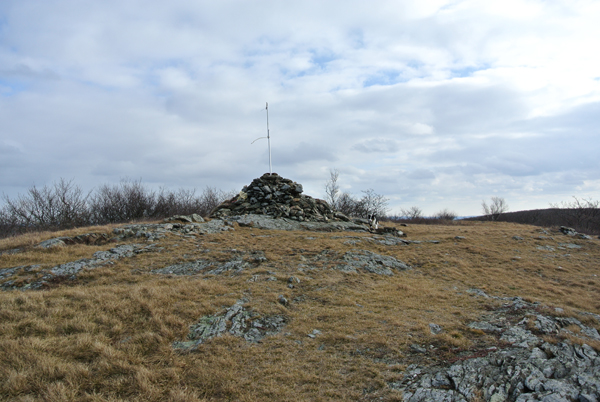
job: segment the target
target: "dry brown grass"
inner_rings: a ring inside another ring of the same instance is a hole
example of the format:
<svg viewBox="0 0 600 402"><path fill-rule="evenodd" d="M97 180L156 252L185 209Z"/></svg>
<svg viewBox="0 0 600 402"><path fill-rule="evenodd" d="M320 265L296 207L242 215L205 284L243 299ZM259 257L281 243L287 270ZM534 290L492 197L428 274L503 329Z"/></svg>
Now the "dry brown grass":
<svg viewBox="0 0 600 402"><path fill-rule="evenodd" d="M291 232L269 231L236 227L235 231L189 238L171 235L159 242L163 250L120 260L114 264L82 273L77 279L40 291L0 292L0 399L20 401L204 401L219 400L252 401L260 400L313 401L344 400L400 400L400 393L387 388L385 382L400 378L404 367L417 359L428 361L451 359L456 351L481 348L496 340L480 331L467 330L465 324L478 318L497 302L467 294L466 289L479 288L498 296L519 296L551 306L565 308L564 315L575 315L578 309L600 314L600 282L598 278L599 240L585 241L554 234L555 240L539 239L539 228L515 224L470 222L453 225L413 225L403 229L411 240L439 240L441 244L424 243L405 246L386 246L364 240L355 246L344 244L348 236L367 238L369 234ZM192 353L173 351L171 342L185 339L189 326L205 315L218 313L244 296L250 300L248 306L263 314L283 314L290 320L282 332L253 345L231 335L209 340ZM372 274L347 274L324 267L299 271L299 265L325 250L341 253L354 249L363 249L397 258L415 267L412 271L400 272L389 278ZM150 274L150 270L200 258L226 259L231 249L264 251L268 261L237 276L163 276ZM0 268L37 263L45 267L85 257L111 246L75 245L46 251L31 246L58 234L45 233L0 241L0 249L26 247L25 253L0 256ZM558 241L582 244L582 249L547 252L535 248L542 245L558 246ZM412 343L435 349L426 355L416 355L409 350ZM111 227L67 231L58 235L110 231ZM428 323L437 323L445 330L438 335L431 335ZM293 275L301 280L293 289L288 288L287 279ZM287 308L276 302L281 293L292 302ZM264 279L274 274L276 281L248 281L254 274ZM307 335L316 328L323 333L312 340ZM592 319L585 324L599 327ZM525 240L513 240L515 234Z"/></svg>

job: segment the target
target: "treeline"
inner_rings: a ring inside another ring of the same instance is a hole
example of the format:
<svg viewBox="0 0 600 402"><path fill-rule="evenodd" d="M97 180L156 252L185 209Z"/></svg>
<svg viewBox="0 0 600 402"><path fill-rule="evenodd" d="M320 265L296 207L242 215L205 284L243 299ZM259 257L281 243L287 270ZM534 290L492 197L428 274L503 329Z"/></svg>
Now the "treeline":
<svg viewBox="0 0 600 402"><path fill-rule="evenodd" d="M397 223L424 224L449 224L456 220L458 214L448 209L442 210L431 216L424 216L422 211L417 205L409 208L400 210L400 214L390 215L384 218L389 221Z"/></svg>
<svg viewBox="0 0 600 402"><path fill-rule="evenodd" d="M223 201L234 196L233 192L228 193L208 186L198 195L195 190L180 189L176 191L169 191L163 188L158 191L149 190L140 180L122 180L119 184L111 185L105 184L93 191L86 193L72 181L62 179L52 185L40 188L33 186L24 194L12 199L5 195L2 196L3 204L0 208L0 238L33 231L68 229L76 227L143 220L160 219L175 215L188 215L194 213L207 217L212 210Z"/></svg>
<svg viewBox="0 0 600 402"><path fill-rule="evenodd" d="M558 204L551 204L549 209L544 209L509 212L503 212L494 220L498 221L511 222L545 227L562 226L567 226L573 228L578 232L590 235L600 235L600 201L589 199L581 199L573 197L574 201L568 202L562 202ZM489 216L480 216L482 217L469 218L469 220L488 220Z"/></svg>

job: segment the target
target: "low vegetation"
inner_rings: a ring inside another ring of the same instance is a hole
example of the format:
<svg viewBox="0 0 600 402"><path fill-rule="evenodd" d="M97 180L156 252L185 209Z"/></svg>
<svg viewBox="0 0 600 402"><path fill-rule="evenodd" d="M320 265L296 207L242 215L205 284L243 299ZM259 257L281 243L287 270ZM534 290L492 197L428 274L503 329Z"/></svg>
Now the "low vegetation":
<svg viewBox="0 0 600 402"><path fill-rule="evenodd" d="M439 364L478 354L497 344L494 337L465 325L487 313L497 301L475 296L467 291L475 287L495 296L519 296L548 308L561 307L561 315L582 318L578 311L600 314L600 283L597 266L600 255L600 240L571 239L554 230L512 223L455 221L453 225L430 224L399 227L413 243L386 245L371 233L343 232L270 231L234 225L232 230L206 235L169 233L161 240L121 239L111 245L77 244L46 249L34 245L53 237L100 232L112 237L115 225L87 227L53 233L43 231L0 240L0 269L33 264L40 267L2 280L29 281L38 270L86 257L119 244L157 244L153 250L81 273L75 278L51 282L40 290L0 291L0 399L15 401L245 401L268 400L278 401L401 400L401 393L387 385L401 379L410 364ZM192 351L175 349L172 343L186 340L190 326L205 316L218 314L244 298L248 308L263 315L276 314L287 318L283 330L254 344L228 334L207 340ZM316 257L358 249L400 259L413 268L390 276L342 272ZM265 261L236 273L184 275L156 274L154 270L199 259L226 261L232 253L263 251ZM429 330L432 322L443 330L435 335ZM600 324L589 317L585 324L600 329ZM580 247L560 250L567 241ZM414 345L425 348L426 353L416 352Z"/></svg>
<svg viewBox="0 0 600 402"><path fill-rule="evenodd" d="M376 193L374 189L369 189L361 191L363 195L359 197L354 196L347 192L341 192L338 182L339 178L339 170L331 170L329 179L325 184L326 200L333 209L343 213L348 216L366 218L373 214L381 218L385 217L388 211L388 200L385 196Z"/></svg>
<svg viewBox="0 0 600 402"><path fill-rule="evenodd" d="M123 180L117 185L102 185L93 192L86 193L72 181L62 179L52 185L40 188L33 186L25 194L12 199L4 194L2 198L4 204L0 209L0 238L26 232L65 229L90 225L102 225L110 223L120 223L139 220L158 219L176 215L184 215L196 213L206 217L214 207L234 195L208 186L201 194L196 194L196 190L185 190L169 191L164 188L158 191L152 191L139 180Z"/></svg>

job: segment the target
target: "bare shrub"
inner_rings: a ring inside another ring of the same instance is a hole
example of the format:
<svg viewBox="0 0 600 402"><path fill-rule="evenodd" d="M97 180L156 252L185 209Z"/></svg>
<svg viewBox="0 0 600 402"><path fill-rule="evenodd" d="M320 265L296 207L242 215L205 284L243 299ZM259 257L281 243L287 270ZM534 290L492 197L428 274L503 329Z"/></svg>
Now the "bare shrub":
<svg viewBox="0 0 600 402"><path fill-rule="evenodd" d="M361 217L365 218L372 214L382 217L386 215L388 209L387 205L389 200L382 195L376 193L374 189L362 190L363 196L359 199L346 192L340 194L340 189L338 184L339 176L339 171L335 169L330 171L330 178L326 181L325 186L326 200L333 209L343 213L348 216Z"/></svg>
<svg viewBox="0 0 600 402"><path fill-rule="evenodd" d="M50 186L45 186L41 188L34 186L24 195L20 195L14 200L5 195L2 197L5 204L0 215L1 222L0 226L11 232L20 233L30 230L46 230L70 228L85 224L89 221L89 210L87 204L89 194L84 194L82 190L71 181L61 180Z"/></svg>
<svg viewBox="0 0 600 402"><path fill-rule="evenodd" d="M457 215L456 213L446 208L441 211L440 211L434 215L434 218L440 220L452 221L456 219Z"/></svg>
<svg viewBox="0 0 600 402"><path fill-rule="evenodd" d="M378 194L372 189L371 189L361 191L364 194L360 201L361 206L363 209L361 216L367 217L371 214L375 214L379 217L383 217L387 213L388 209L387 205L389 200L382 195Z"/></svg>
<svg viewBox="0 0 600 402"><path fill-rule="evenodd" d="M555 208L561 221L561 225L570 226L579 231L591 234L596 234L600 233L600 201L589 198L587 199L580 199L574 196L574 201L568 202L562 202L559 204L550 204L552 208Z"/></svg>
<svg viewBox="0 0 600 402"><path fill-rule="evenodd" d="M91 199L92 219L94 223L99 224L114 222L123 222L150 217L155 201L155 193L147 189L142 185L141 180L134 181L127 179L123 179L119 185L109 185L107 184L100 186L96 193Z"/></svg>
<svg viewBox="0 0 600 402"><path fill-rule="evenodd" d="M356 200L353 196L348 193L344 192L339 197L337 200L337 205L335 209L344 214L348 216L356 216L358 208L357 209L358 204L358 200Z"/></svg>
<svg viewBox="0 0 600 402"><path fill-rule="evenodd" d="M504 198L493 196L489 205L484 201L482 201L482 208L484 213L489 219L493 221L497 221L501 214L507 211L509 207Z"/></svg>
<svg viewBox="0 0 600 402"><path fill-rule="evenodd" d="M334 210L340 210L338 206L338 201L340 197L340 191L338 183L339 175L339 171L336 169L330 171L330 179L325 183L326 200L329 204Z"/></svg>
<svg viewBox="0 0 600 402"><path fill-rule="evenodd" d="M168 191L163 188L157 193L144 186L140 180L123 179L118 185L102 185L93 193L85 193L71 181L61 180L52 186L45 186L41 188L34 186L24 195L20 195L14 200L3 194L4 205L0 209L0 237L6 237L29 231L56 230L96 224L119 223L143 219L159 219L174 215L187 215L196 213L206 217L219 204L229 198L233 197L234 193L208 187L198 196L195 190L180 189L174 192Z"/></svg>
<svg viewBox="0 0 600 402"><path fill-rule="evenodd" d="M209 216L212 211L220 204L224 201L231 198L235 195L235 192L226 192L222 190L207 186L203 192L200 198L200 203L196 213L198 213L202 216Z"/></svg>
<svg viewBox="0 0 600 402"><path fill-rule="evenodd" d="M388 199L381 195L375 193L373 189L369 189L361 192L365 194L359 199L358 199L348 193L343 193L337 198L336 205L336 210L343 213L348 216L359 217L365 218L371 214L375 214L382 219L386 214L388 209L387 206Z"/></svg>
<svg viewBox="0 0 600 402"><path fill-rule="evenodd" d="M412 206L411 208L405 209L401 208L401 215L407 219L409 220L413 220L423 218L423 213L421 209L417 206Z"/></svg>

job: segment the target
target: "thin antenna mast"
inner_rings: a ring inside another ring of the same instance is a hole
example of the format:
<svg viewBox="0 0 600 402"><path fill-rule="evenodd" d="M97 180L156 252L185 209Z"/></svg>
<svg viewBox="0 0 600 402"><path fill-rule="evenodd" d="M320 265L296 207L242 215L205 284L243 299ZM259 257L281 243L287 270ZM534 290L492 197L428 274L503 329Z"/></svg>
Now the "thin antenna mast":
<svg viewBox="0 0 600 402"><path fill-rule="evenodd" d="M266 106L267 122L267 134L269 153L269 173L272 174L271 155L270 136L269 130L268 111L268 102L266 102Z"/></svg>
<svg viewBox="0 0 600 402"><path fill-rule="evenodd" d="M266 138L268 139L269 159L269 174L272 174L271 154L270 137L269 127L268 114L268 102L266 102L267 122L267 137L260 137L254 140L251 144L252 144L258 140L261 139Z"/></svg>

